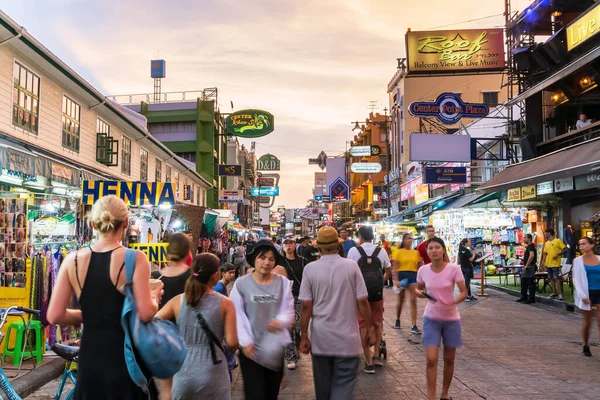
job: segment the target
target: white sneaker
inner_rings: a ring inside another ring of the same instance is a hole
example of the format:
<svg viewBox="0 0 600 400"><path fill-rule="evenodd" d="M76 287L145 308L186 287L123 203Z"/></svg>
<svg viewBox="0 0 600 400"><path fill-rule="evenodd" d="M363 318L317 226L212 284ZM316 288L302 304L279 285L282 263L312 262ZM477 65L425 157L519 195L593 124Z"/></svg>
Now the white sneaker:
<svg viewBox="0 0 600 400"><path fill-rule="evenodd" d="M558 300L564 300L564 298L562 294L558 296Z"/></svg>

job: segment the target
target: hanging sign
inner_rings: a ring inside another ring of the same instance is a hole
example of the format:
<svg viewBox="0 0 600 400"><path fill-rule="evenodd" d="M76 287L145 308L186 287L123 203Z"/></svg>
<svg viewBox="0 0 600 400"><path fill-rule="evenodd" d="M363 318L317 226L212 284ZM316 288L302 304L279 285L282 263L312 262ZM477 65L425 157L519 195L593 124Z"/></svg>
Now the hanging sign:
<svg viewBox="0 0 600 400"><path fill-rule="evenodd" d="M128 205L132 206L153 205L175 205L175 199L173 183L167 182L136 182L114 181L82 181L82 204L93 205L95 201L104 196L111 195L115 195L120 198Z"/></svg>
<svg viewBox="0 0 600 400"><path fill-rule="evenodd" d="M219 190L219 194L218 201L220 203L243 203L244 198L243 194L243 190Z"/></svg>
<svg viewBox="0 0 600 400"><path fill-rule="evenodd" d="M529 185L521 188L521 200L525 200L532 199L536 197L536 185Z"/></svg>
<svg viewBox="0 0 600 400"><path fill-rule="evenodd" d="M538 182L536 191L538 196L546 194L549 194L553 193L554 186L552 181L548 182L539 183Z"/></svg>
<svg viewBox="0 0 600 400"><path fill-rule="evenodd" d="M168 262L167 249L168 243L150 243L152 244L144 243L130 243L129 247L133 249L142 251L147 257L150 262L158 263L161 262Z"/></svg>
<svg viewBox="0 0 600 400"><path fill-rule="evenodd" d="M436 184L459 183L467 183L467 167L446 167L443 166L439 167L424 167L424 178L423 182L426 184Z"/></svg>
<svg viewBox="0 0 600 400"><path fill-rule="evenodd" d="M511 189L507 191L507 201L517 201L521 200L521 189L519 188L515 189Z"/></svg>
<svg viewBox="0 0 600 400"><path fill-rule="evenodd" d="M183 190L184 188L183 195L183 200L186 201L190 201L191 199L191 185L184 185Z"/></svg>
<svg viewBox="0 0 600 400"><path fill-rule="evenodd" d="M242 174L242 169L241 165L229 165L222 164L218 165L218 176L241 176Z"/></svg>
<svg viewBox="0 0 600 400"><path fill-rule="evenodd" d="M264 171L280 171L280 160L275 156L271 154L266 154L262 156L257 160L257 170Z"/></svg>
<svg viewBox="0 0 600 400"><path fill-rule="evenodd" d="M339 176L329 187L330 199L331 202L345 202L350 200L350 188L348 184Z"/></svg>
<svg viewBox="0 0 600 400"><path fill-rule="evenodd" d="M381 151L381 150L380 146L374 145L372 146L355 146L350 148L350 155L357 157L365 157L377 155L380 155Z"/></svg>
<svg viewBox="0 0 600 400"><path fill-rule="evenodd" d="M354 173L378 173L382 171L382 165L379 163L374 163L361 162L357 163L353 163L351 166L351 171Z"/></svg>
<svg viewBox="0 0 600 400"><path fill-rule="evenodd" d="M435 117L444 124L449 125L453 125L457 123L463 118L481 118L489 115L489 109L486 104L465 103L458 94L450 93L443 93L433 102L414 102L410 104L409 109L410 114L417 117Z"/></svg>
<svg viewBox="0 0 600 400"><path fill-rule="evenodd" d="M274 131L274 118L272 114L263 110L249 109L235 112L227 116L226 121L226 128L227 132L235 136L247 138L256 138L264 136Z"/></svg>
<svg viewBox="0 0 600 400"><path fill-rule="evenodd" d="M251 191L251 195L255 197L262 196L268 196L270 197L279 196L279 187L252 187Z"/></svg>

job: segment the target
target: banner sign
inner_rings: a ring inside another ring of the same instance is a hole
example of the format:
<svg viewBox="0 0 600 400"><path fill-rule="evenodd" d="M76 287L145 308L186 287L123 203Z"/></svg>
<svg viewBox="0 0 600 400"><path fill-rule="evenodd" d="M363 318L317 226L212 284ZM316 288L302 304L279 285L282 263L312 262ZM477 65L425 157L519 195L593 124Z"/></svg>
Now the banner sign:
<svg viewBox="0 0 600 400"><path fill-rule="evenodd" d="M52 176L55 177L63 178L67 180L71 180L73 171L72 169L62 165L54 163L52 163Z"/></svg>
<svg viewBox="0 0 600 400"><path fill-rule="evenodd" d="M536 195L536 185L529 185L521 188L521 200L535 199Z"/></svg>
<svg viewBox="0 0 600 400"><path fill-rule="evenodd" d="M242 166L240 165L233 165L219 164L218 167L218 176L242 176Z"/></svg>
<svg viewBox="0 0 600 400"><path fill-rule="evenodd" d="M517 201L521 200L521 189L519 188L515 189L511 189L507 191L507 201Z"/></svg>
<svg viewBox="0 0 600 400"><path fill-rule="evenodd" d="M414 102L410 104L409 109L410 114L417 117L435 117L444 124L451 125L458 123L463 118L481 118L489 115L489 109L486 104L465 103L458 94L450 93L443 93L433 102Z"/></svg>
<svg viewBox="0 0 600 400"><path fill-rule="evenodd" d="M232 135L247 138L256 138L264 136L274 131L274 118L272 114L262 110L248 109L235 112L227 116L226 121L226 131Z"/></svg>
<svg viewBox="0 0 600 400"><path fill-rule="evenodd" d="M262 156L257 160L257 170L266 171L280 171L280 160L275 156L270 154L266 154Z"/></svg>
<svg viewBox="0 0 600 400"><path fill-rule="evenodd" d="M566 29L567 43L567 48L569 52L586 41L599 32L600 20L600 3L596 3L587 11L579 16L579 17L567 25Z"/></svg>
<svg viewBox="0 0 600 400"><path fill-rule="evenodd" d="M411 31L406 34L407 62L409 72L440 73L462 71L502 69L505 67L505 53L503 28L496 29L451 30L435 31Z"/></svg>
<svg viewBox="0 0 600 400"><path fill-rule="evenodd" d="M345 202L350 200L350 188L348 184L339 176L329 187L330 201L333 202Z"/></svg>
<svg viewBox="0 0 600 400"><path fill-rule="evenodd" d="M298 214L300 218L309 219L320 219L321 214L325 214L329 213L327 208L319 207L312 207L314 208L310 208L300 209L298 213Z"/></svg>
<svg viewBox="0 0 600 400"><path fill-rule="evenodd" d="M114 181L82 181L82 204L93 205L95 201L104 196L111 195L115 195L120 198L128 205L132 206L153 205L175 205L175 199L173 183L167 182L136 182Z"/></svg>
<svg viewBox="0 0 600 400"><path fill-rule="evenodd" d="M168 262L167 249L169 243L130 243L129 248L142 251L147 257L150 262L158 263L161 262Z"/></svg>
<svg viewBox="0 0 600 400"><path fill-rule="evenodd" d="M243 190L219 190L219 194L218 201L220 203L243 203L244 198L243 194Z"/></svg>
<svg viewBox="0 0 600 400"><path fill-rule="evenodd" d="M379 163L357 162L359 163L353 163L351 166L351 171L354 173L378 173L382 171L382 165Z"/></svg>
<svg viewBox="0 0 600 400"><path fill-rule="evenodd" d="M251 195L255 197L260 196L268 196L270 197L279 196L279 187L252 187L251 191Z"/></svg>
<svg viewBox="0 0 600 400"><path fill-rule="evenodd" d="M467 167L445 167L424 167L424 178L423 183L428 184L467 183Z"/></svg>

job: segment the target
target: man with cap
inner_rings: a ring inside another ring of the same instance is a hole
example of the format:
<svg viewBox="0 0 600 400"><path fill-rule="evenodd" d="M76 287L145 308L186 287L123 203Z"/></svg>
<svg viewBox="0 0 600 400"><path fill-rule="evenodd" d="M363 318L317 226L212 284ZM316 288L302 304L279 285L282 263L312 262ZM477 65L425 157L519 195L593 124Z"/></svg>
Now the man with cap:
<svg viewBox="0 0 600 400"><path fill-rule="evenodd" d="M301 240L298 250L300 256L306 259L307 263L313 262L318 259L319 251L311 244L309 236L304 236Z"/></svg>
<svg viewBox="0 0 600 400"><path fill-rule="evenodd" d="M301 303L301 351L306 354L312 353L313 376L317 400L339 399L352 398L357 376L360 355L363 351L358 323L359 312L365 322L368 334L367 342L373 345L372 319L367 290L363 277L357 263L352 260L340 257L338 250L342 242L334 227L325 227L320 230L314 245L320 250L321 258L307 265L304 270L299 296ZM310 324L310 339L308 332Z"/></svg>

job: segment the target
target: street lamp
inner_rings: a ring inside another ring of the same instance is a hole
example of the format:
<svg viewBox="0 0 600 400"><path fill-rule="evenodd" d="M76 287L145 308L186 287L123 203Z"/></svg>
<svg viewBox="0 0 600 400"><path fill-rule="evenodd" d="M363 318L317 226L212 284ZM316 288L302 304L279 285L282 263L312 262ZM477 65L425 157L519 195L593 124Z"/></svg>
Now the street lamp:
<svg viewBox="0 0 600 400"><path fill-rule="evenodd" d="M386 157L386 173L388 177L387 181L386 190L387 216L389 217L391 214L390 191L390 181L389 176L391 168L390 149L389 135L388 132L389 130L388 125L390 122L388 119L387 110L388 112L387 106L384 110L385 121L361 121L363 122L356 121L352 123L355 125L352 131L361 130L360 124L371 124L379 126L383 130L385 135Z"/></svg>

